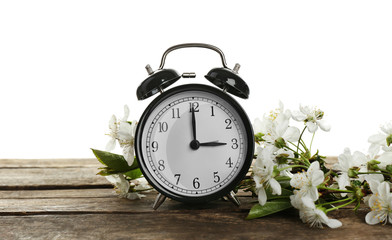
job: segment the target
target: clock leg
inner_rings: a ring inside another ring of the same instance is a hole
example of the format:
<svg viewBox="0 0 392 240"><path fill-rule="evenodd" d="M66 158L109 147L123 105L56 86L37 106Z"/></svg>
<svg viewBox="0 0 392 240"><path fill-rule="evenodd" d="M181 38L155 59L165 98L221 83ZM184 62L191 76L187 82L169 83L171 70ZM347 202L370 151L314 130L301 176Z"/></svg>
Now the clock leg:
<svg viewBox="0 0 392 240"><path fill-rule="evenodd" d="M226 194L227 199L229 199L232 203L238 207L242 204L240 202L239 200L236 196L234 192L232 190L227 196Z"/></svg>
<svg viewBox="0 0 392 240"><path fill-rule="evenodd" d="M160 207L160 206L165 200L166 198L167 197L159 193L157 196L153 205L153 209L156 210Z"/></svg>

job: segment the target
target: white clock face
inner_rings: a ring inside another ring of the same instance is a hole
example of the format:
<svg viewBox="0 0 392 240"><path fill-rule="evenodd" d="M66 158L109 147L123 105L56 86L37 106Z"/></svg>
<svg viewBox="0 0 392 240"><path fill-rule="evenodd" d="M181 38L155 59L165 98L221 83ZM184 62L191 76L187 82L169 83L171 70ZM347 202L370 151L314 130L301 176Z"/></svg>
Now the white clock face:
<svg viewBox="0 0 392 240"><path fill-rule="evenodd" d="M213 194L231 183L239 173L244 164L248 148L248 138L243 120L231 104L214 94L208 92L191 90L180 92L172 95L159 103L146 118L139 141L142 157L148 171L158 184L168 191L181 196L192 197L199 197Z"/></svg>

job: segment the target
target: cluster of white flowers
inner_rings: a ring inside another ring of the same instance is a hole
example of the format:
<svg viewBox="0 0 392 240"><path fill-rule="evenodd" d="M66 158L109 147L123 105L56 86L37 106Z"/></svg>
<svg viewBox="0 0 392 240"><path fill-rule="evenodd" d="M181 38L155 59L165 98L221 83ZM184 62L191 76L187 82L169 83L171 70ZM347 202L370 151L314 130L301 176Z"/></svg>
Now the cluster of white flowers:
<svg viewBox="0 0 392 240"><path fill-rule="evenodd" d="M254 164L253 171L253 176L259 203L263 207L267 202L267 191L270 191L272 195L281 195L282 191L281 185L275 178L278 176L285 176L291 178L290 185L294 189L293 194L290 198L292 206L299 210L302 221L313 226L321 227L325 224L333 229L342 225L340 221L328 218L322 207L317 207L315 204L319 197L318 186L324 182L324 173L320 168L319 162L315 160L312 164L304 157L295 156L295 154L299 155L300 143L302 147L300 130L296 127L289 125L291 119L304 123L309 132L314 133L320 128L325 131L330 131L330 126L325 123L323 119L324 113L320 110L314 107L307 107L300 106L300 111L296 111L284 110L284 106L280 102L280 107L268 115L265 115L262 120L256 119L254 123L254 129L256 140L259 144L257 151L257 158ZM307 170L293 174L291 170L295 167L307 168ZM307 148L302 151L302 154L310 154Z"/></svg>
<svg viewBox="0 0 392 240"><path fill-rule="evenodd" d="M128 122L129 112L129 108L126 104L124 107L124 115L119 121L115 115L110 118L109 125L110 133L106 134L111 138L110 139L106 146L106 151L110 151L114 150L117 141L122 149L124 159L126 160L129 166L132 166L135 160L134 153L134 140L137 123L136 121ZM146 196L137 192L149 190L152 188L148 184L147 180L143 177L136 179L131 180L127 180L123 174L113 174L106 176L106 179L114 185L120 197L131 199L139 199L142 197Z"/></svg>
<svg viewBox="0 0 392 240"><path fill-rule="evenodd" d="M290 184L294 189L294 195L290 196L292 206L299 210L301 220L306 223L313 227L314 226L322 228L324 223L331 228L336 228L342 226L342 224L339 220L333 219L328 218L322 207L317 207L314 202L318 200L319 198L318 186L323 183L324 179L324 172L320 168L319 162L315 161L310 166L306 172L305 171L298 173L294 174L293 178L291 179Z"/></svg>
<svg viewBox="0 0 392 240"><path fill-rule="evenodd" d="M368 224L387 223L389 218L389 222L392 223L392 195L390 192L390 181L385 181L383 173L387 173L390 177L392 173L392 148L391 144L392 138L392 121L380 127L383 133L381 133L370 136L368 140L370 144L367 156L361 152L357 151L352 154L349 148L344 150L344 153L338 156L338 163L334 165L334 169L340 172L336 179L336 181L340 189L345 189L351 186L353 181L358 181L362 184L366 181L369 185L372 194L365 197L365 201L372 210L368 213L365 220Z"/></svg>

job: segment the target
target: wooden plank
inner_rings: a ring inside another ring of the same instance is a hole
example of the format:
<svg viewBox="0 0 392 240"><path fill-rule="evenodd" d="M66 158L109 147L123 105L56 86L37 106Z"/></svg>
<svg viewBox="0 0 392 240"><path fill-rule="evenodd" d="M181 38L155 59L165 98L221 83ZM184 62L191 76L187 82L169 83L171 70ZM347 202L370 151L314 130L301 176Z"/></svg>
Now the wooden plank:
<svg viewBox="0 0 392 240"><path fill-rule="evenodd" d="M110 188L100 188L96 189L66 189L60 190L56 189L50 190L16 190L0 191L0 199L41 199L45 198L49 199L58 198L98 198L117 197L118 195L116 194L114 189Z"/></svg>
<svg viewBox="0 0 392 240"><path fill-rule="evenodd" d="M65 168L63 167L70 168L74 167L81 168L97 168L102 167L102 164L98 162L98 160L94 158L90 158L86 159L0 159L0 168Z"/></svg>
<svg viewBox="0 0 392 240"><path fill-rule="evenodd" d="M140 200L131 200L120 198L114 193L112 189L80 189L76 190L58 190L36 191L15 191L15 194L10 191L0 191L0 215L19 215L73 213L73 214L100 213L139 213L154 212L152 206L158 193L156 191L145 193L146 197ZM159 208L159 212L169 211L172 212L178 212L195 210L202 211L231 211L247 212L256 200L249 197L239 197L242 204L240 208L236 207L230 202L219 200L199 205L190 205L167 199L163 205ZM96 192L103 190L100 194ZM98 197L94 197L95 193Z"/></svg>
<svg viewBox="0 0 392 240"><path fill-rule="evenodd" d="M104 177L96 175L99 169L93 168L32 168L10 169L4 168L0 170L0 190L19 189L43 189L64 188L101 187L110 187L110 184Z"/></svg>
<svg viewBox="0 0 392 240"><path fill-rule="evenodd" d="M245 213L239 212L194 212L170 214L157 211L143 214L96 214L74 215L47 215L25 216L2 216L0 223L0 239L116 239L258 239L283 239L288 238L308 240L306 239L392 239L392 233L389 225L368 226L364 221L365 212L360 212L356 215L350 214L340 217L344 227L336 229L311 229L300 221L295 212L286 212L256 220L244 220Z"/></svg>

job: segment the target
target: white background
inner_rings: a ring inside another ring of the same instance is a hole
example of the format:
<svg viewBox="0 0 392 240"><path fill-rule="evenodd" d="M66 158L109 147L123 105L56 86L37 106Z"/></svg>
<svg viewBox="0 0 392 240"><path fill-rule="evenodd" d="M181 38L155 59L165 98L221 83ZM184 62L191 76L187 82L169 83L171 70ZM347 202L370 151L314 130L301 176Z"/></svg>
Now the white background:
<svg viewBox="0 0 392 240"><path fill-rule="evenodd" d="M68 1L0 1L0 158L46 158L93 157L89 147L104 149L108 138L105 134L111 114L122 117L124 104L128 104L131 110L130 120L138 119L153 97L144 101L136 101L136 88L147 76L144 66L149 63L154 69L158 68L163 52L172 45L188 42L201 42L216 45L225 53L228 66L233 67L236 62L241 63L240 75L250 85L250 99L239 101L249 114L251 121L278 106L279 99L285 104L286 108L297 109L300 103L307 105L315 105L325 111L325 118L333 126L330 133L319 132L316 136L315 145L325 155L338 155L346 147L356 150L367 151L367 137L377 132L379 125L392 119L391 103L392 55L392 1L382 1L193 1ZM175 69L179 72L193 71L198 74L197 83L208 83L203 77L211 68L222 66L219 57L215 52L204 49L183 49L168 54L166 67ZM190 80L181 79L177 85L185 83Z"/></svg>

